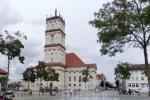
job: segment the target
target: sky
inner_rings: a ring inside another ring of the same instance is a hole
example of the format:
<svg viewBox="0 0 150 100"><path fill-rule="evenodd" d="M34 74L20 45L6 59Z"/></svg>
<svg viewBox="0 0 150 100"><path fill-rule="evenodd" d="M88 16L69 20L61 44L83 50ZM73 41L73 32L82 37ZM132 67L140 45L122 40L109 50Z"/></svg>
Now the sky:
<svg viewBox="0 0 150 100"><path fill-rule="evenodd" d="M0 31L2 34L4 30L8 30L10 32L14 32L18 30L27 35L28 39L25 41L23 41L25 47L22 51L22 53L25 57L25 64L20 64L18 60L14 59L11 63L10 74L10 81L13 82L18 80L22 78L22 74L24 70L28 67L36 65L38 61L44 60L44 44L45 26L46 28L45 22L46 16L54 15L54 11L57 7L58 12L62 15L65 20L66 25L65 29L66 37L66 46L67 52L74 52L86 63L97 63L97 73L103 73L106 77L108 81L113 82L114 80L114 69L119 62L128 62L132 64L140 64L144 63L144 59L142 50L136 48L127 47L122 54L118 54L114 57L110 57L106 55L101 57L100 48L101 44L97 43L97 32L99 31L90 25L89 26L89 21L94 19L94 12L97 12L101 8L104 3L112 1L110 0L1 0L0 7ZM5 56L0 56L0 67L7 70L7 60ZM150 51L148 47L148 52Z"/></svg>

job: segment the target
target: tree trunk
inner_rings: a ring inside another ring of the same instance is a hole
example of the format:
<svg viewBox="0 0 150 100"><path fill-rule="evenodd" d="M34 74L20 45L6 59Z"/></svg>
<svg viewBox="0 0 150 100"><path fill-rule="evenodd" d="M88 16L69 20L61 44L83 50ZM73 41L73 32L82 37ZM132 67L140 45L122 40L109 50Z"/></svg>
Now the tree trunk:
<svg viewBox="0 0 150 100"><path fill-rule="evenodd" d="M47 81L47 89L49 87L48 80Z"/></svg>
<svg viewBox="0 0 150 100"><path fill-rule="evenodd" d="M85 83L85 92L86 90L86 81Z"/></svg>
<svg viewBox="0 0 150 100"><path fill-rule="evenodd" d="M106 89L106 81L104 79L104 92Z"/></svg>
<svg viewBox="0 0 150 100"><path fill-rule="evenodd" d="M148 60L147 47L145 45L144 50L144 54L145 66L145 74L146 74L149 86L148 96L150 96L150 68L148 64Z"/></svg>
<svg viewBox="0 0 150 100"><path fill-rule="evenodd" d="M122 94L124 94L126 90L126 80L124 78L122 81Z"/></svg>
<svg viewBox="0 0 150 100"><path fill-rule="evenodd" d="M41 84L41 79L39 77L40 81L39 79L40 82L39 87L39 96L40 96Z"/></svg>
<svg viewBox="0 0 150 100"><path fill-rule="evenodd" d="M28 82L28 92L29 90L29 80Z"/></svg>
<svg viewBox="0 0 150 100"><path fill-rule="evenodd" d="M9 75L10 64L10 60L8 55L8 68L7 77L6 88L8 88Z"/></svg>

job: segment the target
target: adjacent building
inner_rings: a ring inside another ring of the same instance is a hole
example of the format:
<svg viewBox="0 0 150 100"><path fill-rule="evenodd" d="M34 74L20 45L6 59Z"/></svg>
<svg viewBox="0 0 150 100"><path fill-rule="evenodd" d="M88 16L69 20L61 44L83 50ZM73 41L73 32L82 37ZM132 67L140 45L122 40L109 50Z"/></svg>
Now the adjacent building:
<svg viewBox="0 0 150 100"><path fill-rule="evenodd" d="M144 72L145 68L144 69L144 64L136 64L132 66L131 70L131 74L130 79L126 80L126 90L133 89L131 90L136 90L142 92L148 92L149 88L148 81L146 76Z"/></svg>

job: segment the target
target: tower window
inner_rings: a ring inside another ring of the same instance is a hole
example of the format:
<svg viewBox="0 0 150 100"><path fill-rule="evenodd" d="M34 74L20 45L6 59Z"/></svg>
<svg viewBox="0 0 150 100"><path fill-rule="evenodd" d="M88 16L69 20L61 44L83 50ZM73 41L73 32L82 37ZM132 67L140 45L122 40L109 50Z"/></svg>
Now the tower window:
<svg viewBox="0 0 150 100"><path fill-rule="evenodd" d="M81 82L81 76L79 76L79 82Z"/></svg>
<svg viewBox="0 0 150 100"><path fill-rule="evenodd" d="M76 76L74 76L74 81L76 81Z"/></svg>
<svg viewBox="0 0 150 100"><path fill-rule="evenodd" d="M51 58L51 62L53 62L53 58Z"/></svg>
<svg viewBox="0 0 150 100"><path fill-rule="evenodd" d="M51 35L51 41L53 44L54 36L54 35Z"/></svg>
<svg viewBox="0 0 150 100"><path fill-rule="evenodd" d="M52 28L54 28L54 24L50 24L52 25Z"/></svg>
<svg viewBox="0 0 150 100"><path fill-rule="evenodd" d="M62 37L62 44L63 42L63 35Z"/></svg>
<svg viewBox="0 0 150 100"><path fill-rule="evenodd" d="M69 76L69 81L71 81L71 76Z"/></svg>

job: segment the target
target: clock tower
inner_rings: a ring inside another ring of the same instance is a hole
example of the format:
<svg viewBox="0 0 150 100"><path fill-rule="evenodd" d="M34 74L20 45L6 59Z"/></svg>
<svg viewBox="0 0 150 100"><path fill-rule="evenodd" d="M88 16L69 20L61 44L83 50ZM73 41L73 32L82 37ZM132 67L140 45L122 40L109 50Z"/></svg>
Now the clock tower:
<svg viewBox="0 0 150 100"><path fill-rule="evenodd" d="M64 81L65 59L66 54L65 41L65 22L61 16L59 15L57 15L57 10L55 10L55 15L50 17L46 18L46 25L45 38L44 55L44 61L47 65L47 67L50 67L55 69L58 74L59 72L59 82L55 82L54 84L58 85L59 90L60 89L63 89L64 85Z"/></svg>

